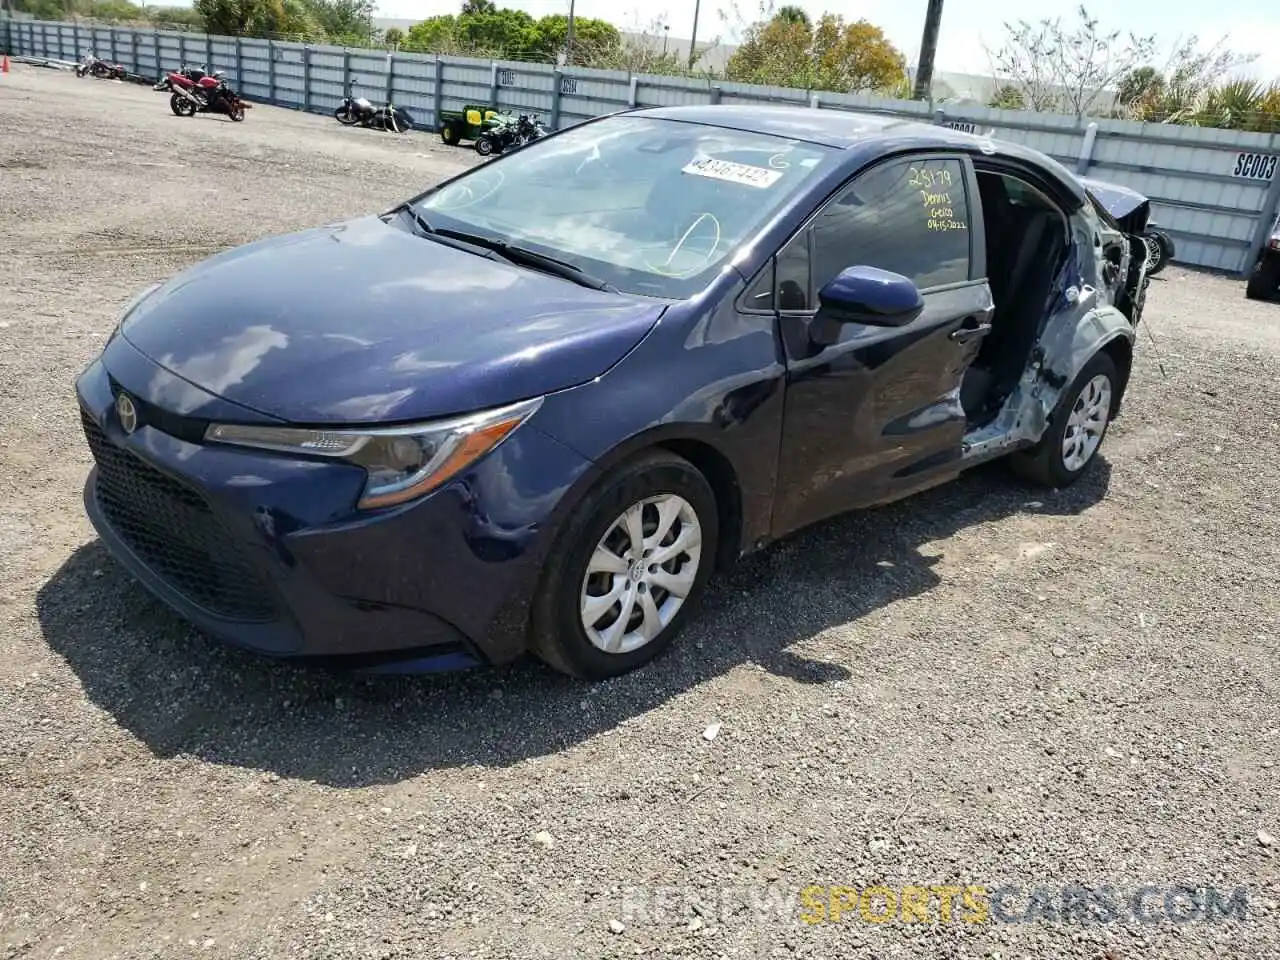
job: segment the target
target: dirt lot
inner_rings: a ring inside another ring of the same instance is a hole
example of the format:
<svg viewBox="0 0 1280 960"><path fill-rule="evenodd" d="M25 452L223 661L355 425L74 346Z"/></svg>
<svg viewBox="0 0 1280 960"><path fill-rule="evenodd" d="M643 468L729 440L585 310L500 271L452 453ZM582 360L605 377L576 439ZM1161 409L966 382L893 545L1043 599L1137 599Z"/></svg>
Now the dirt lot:
<svg viewBox="0 0 1280 960"><path fill-rule="evenodd" d="M1128 403L1089 481L1050 496L1018 485L996 467L904 504L826 524L774 549L718 582L700 620L671 655L637 675L590 689L529 663L498 672L372 682L278 665L220 647L185 628L124 575L97 544L79 501L88 462L71 387L132 292L221 247L385 207L470 161L426 134L396 138L260 105L244 123L171 117L161 94L19 66L0 80L0 956L7 957L808 957L1280 957L1280 593L1280 307L1246 302L1240 282L1172 269L1152 287L1148 310L1166 377L1146 336ZM959 906L948 922L868 922L857 910L816 925L745 903L808 886L1017 886L1020 914L1032 888L1213 886L1224 894L1247 887L1248 916L1216 922L1054 921L963 923ZM664 913L628 887L690 888L702 912L670 900Z"/></svg>

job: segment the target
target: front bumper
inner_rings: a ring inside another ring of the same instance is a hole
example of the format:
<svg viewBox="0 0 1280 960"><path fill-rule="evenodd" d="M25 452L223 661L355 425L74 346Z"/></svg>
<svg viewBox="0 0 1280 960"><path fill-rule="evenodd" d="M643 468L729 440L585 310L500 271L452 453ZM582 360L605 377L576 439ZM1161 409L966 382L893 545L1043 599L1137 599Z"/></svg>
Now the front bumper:
<svg viewBox="0 0 1280 960"><path fill-rule="evenodd" d="M549 519L563 493L592 467L578 455L527 424L465 474L417 502L382 511L354 514L364 472L347 464L305 460L196 442L202 413L226 414L225 400L196 397L185 384L181 416L161 409L151 386L166 380L150 361L119 339L76 381L82 421L96 463L85 485L85 508L104 545L151 592L208 635L270 656L336 659L362 669L447 669L512 660L524 652L528 612L548 539ZM115 396L122 389L141 402L142 423L127 435L115 415Z"/></svg>

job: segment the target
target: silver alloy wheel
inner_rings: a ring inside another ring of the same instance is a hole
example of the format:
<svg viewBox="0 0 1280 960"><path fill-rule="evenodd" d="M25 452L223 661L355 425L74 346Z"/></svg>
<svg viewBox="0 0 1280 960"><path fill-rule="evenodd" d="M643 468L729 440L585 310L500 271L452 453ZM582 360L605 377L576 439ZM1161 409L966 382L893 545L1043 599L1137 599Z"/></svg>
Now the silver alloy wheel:
<svg viewBox="0 0 1280 960"><path fill-rule="evenodd" d="M1164 256L1164 251L1159 241L1156 237L1149 235L1144 235L1142 238L1144 246L1146 250L1146 262L1147 272L1150 273L1155 270Z"/></svg>
<svg viewBox="0 0 1280 960"><path fill-rule="evenodd" d="M589 559L580 594L581 622L592 645L612 655L629 653L654 640L670 624L693 588L699 569L703 533L695 509L686 499L674 494L662 494L633 504L610 525Z"/></svg>
<svg viewBox="0 0 1280 960"><path fill-rule="evenodd" d="M1087 383L1076 400L1068 419L1062 443L1062 456L1064 468L1074 473L1083 468L1093 456L1101 442L1110 416L1112 395L1111 379L1106 374L1098 374Z"/></svg>

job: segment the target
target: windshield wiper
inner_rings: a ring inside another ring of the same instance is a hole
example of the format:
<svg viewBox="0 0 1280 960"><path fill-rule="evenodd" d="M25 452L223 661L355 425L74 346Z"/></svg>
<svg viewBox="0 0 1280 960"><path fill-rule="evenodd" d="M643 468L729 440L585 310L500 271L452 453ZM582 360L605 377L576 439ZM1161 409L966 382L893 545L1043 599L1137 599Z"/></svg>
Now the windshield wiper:
<svg viewBox="0 0 1280 960"><path fill-rule="evenodd" d="M588 273L570 262L543 254L509 242L447 228L432 228L433 233L439 236L451 238L488 249L513 262L549 273L591 289L612 291L616 289L605 281Z"/></svg>
<svg viewBox="0 0 1280 960"><path fill-rule="evenodd" d="M483 237L475 237L455 231L441 230L433 226L430 222L411 206L406 205L399 209L409 216L422 236L439 243L496 261L514 262L485 242Z"/></svg>
<svg viewBox="0 0 1280 960"><path fill-rule="evenodd" d="M480 235L452 229L435 227L411 205L405 205L402 209L408 214L422 234L442 242L454 241L487 250L508 261L541 270L591 289L612 291L617 290L605 281L590 274L573 264L508 242Z"/></svg>
<svg viewBox="0 0 1280 960"><path fill-rule="evenodd" d="M406 205L401 208L414 222L421 232L427 235L431 235L436 233L436 229L416 210L410 205Z"/></svg>

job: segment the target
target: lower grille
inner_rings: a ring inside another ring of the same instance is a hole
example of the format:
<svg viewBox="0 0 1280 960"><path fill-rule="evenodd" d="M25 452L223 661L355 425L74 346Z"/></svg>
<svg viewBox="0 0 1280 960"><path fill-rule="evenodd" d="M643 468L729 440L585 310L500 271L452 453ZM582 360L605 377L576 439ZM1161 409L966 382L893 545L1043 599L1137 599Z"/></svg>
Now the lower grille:
<svg viewBox="0 0 1280 960"><path fill-rule="evenodd" d="M83 429L98 467L95 501L116 534L152 570L187 599L213 615L230 620L265 622L276 618L270 593L257 572L240 554L199 493L164 474L109 441L99 426L82 410Z"/></svg>

